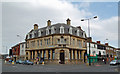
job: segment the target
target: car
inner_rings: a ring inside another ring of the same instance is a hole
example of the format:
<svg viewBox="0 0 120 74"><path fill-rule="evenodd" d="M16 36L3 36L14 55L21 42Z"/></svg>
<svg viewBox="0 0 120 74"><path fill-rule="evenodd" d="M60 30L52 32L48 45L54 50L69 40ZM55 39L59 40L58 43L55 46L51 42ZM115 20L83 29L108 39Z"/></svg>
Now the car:
<svg viewBox="0 0 120 74"><path fill-rule="evenodd" d="M9 60L9 62L12 62L12 60Z"/></svg>
<svg viewBox="0 0 120 74"><path fill-rule="evenodd" d="M17 59L16 64L22 64L23 62L24 61L18 60Z"/></svg>
<svg viewBox="0 0 120 74"><path fill-rule="evenodd" d="M110 65L118 65L119 64L118 60L112 60L110 63Z"/></svg>
<svg viewBox="0 0 120 74"><path fill-rule="evenodd" d="M34 63L28 60L25 60L23 63L23 65L33 65Z"/></svg>

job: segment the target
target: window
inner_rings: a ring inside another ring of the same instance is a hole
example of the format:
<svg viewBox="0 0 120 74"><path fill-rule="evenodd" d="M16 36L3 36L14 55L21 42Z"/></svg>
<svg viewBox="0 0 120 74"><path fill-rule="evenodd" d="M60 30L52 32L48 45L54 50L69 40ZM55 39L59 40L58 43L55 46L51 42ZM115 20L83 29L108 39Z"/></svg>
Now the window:
<svg viewBox="0 0 120 74"><path fill-rule="evenodd" d="M44 51L44 58L45 60L46 54L45 49Z"/></svg>
<svg viewBox="0 0 120 74"><path fill-rule="evenodd" d="M28 55L28 52L26 52L26 55Z"/></svg>
<svg viewBox="0 0 120 74"><path fill-rule="evenodd" d="M39 48L39 40L37 40L37 45Z"/></svg>
<svg viewBox="0 0 120 74"><path fill-rule="evenodd" d="M82 41L80 40L78 40L78 44L81 49L82 47Z"/></svg>
<svg viewBox="0 0 120 74"><path fill-rule="evenodd" d="M46 35L50 34L49 33L49 28L47 26L46 31Z"/></svg>
<svg viewBox="0 0 120 74"><path fill-rule="evenodd" d="M75 45L75 39L73 39L73 45Z"/></svg>
<svg viewBox="0 0 120 74"><path fill-rule="evenodd" d="M52 59L54 59L55 54L55 50L52 50Z"/></svg>
<svg viewBox="0 0 120 74"><path fill-rule="evenodd" d="M61 38L61 43L64 43L64 39L62 35Z"/></svg>
<svg viewBox="0 0 120 74"><path fill-rule="evenodd" d="M39 58L39 51L37 51L37 55Z"/></svg>
<svg viewBox="0 0 120 74"><path fill-rule="evenodd" d="M69 33L72 34L72 27L69 28Z"/></svg>
<svg viewBox="0 0 120 74"><path fill-rule="evenodd" d="M41 31L39 29L38 34L38 36L41 36Z"/></svg>
<svg viewBox="0 0 120 74"><path fill-rule="evenodd" d="M77 36L79 36L79 30L77 30Z"/></svg>
<svg viewBox="0 0 120 74"><path fill-rule="evenodd" d="M33 48L34 46L35 48L35 41L33 41L31 43Z"/></svg>
<svg viewBox="0 0 120 74"><path fill-rule="evenodd" d="M86 43L87 42L83 41L83 47L86 47Z"/></svg>
<svg viewBox="0 0 120 74"><path fill-rule="evenodd" d="M48 59L50 59L50 50L48 50Z"/></svg>
<svg viewBox="0 0 120 74"><path fill-rule="evenodd" d="M60 33L63 34L64 32L64 27L62 25L60 28Z"/></svg>
<svg viewBox="0 0 120 74"><path fill-rule="evenodd" d="M40 40L40 44L42 47L42 40Z"/></svg>
<svg viewBox="0 0 120 74"><path fill-rule="evenodd" d="M48 41L50 40L46 39L47 41L47 45L50 43Z"/></svg>
<svg viewBox="0 0 120 74"><path fill-rule="evenodd" d="M55 32L55 27L53 25L51 28L51 34L54 34Z"/></svg>
<svg viewBox="0 0 120 74"><path fill-rule="evenodd" d="M34 38L34 31L32 31L32 38Z"/></svg>
<svg viewBox="0 0 120 74"><path fill-rule="evenodd" d="M69 50L69 59L71 59L71 50Z"/></svg>
<svg viewBox="0 0 120 74"><path fill-rule="evenodd" d="M83 32L83 38L87 37L86 36L85 32Z"/></svg>
<svg viewBox="0 0 120 74"><path fill-rule="evenodd" d="M22 48L24 48L24 44L22 44Z"/></svg>
<svg viewBox="0 0 120 74"><path fill-rule="evenodd" d="M28 34L30 35L30 38L32 38L32 34Z"/></svg>
<svg viewBox="0 0 120 74"><path fill-rule="evenodd" d="M58 39L58 43L60 43L60 39Z"/></svg>

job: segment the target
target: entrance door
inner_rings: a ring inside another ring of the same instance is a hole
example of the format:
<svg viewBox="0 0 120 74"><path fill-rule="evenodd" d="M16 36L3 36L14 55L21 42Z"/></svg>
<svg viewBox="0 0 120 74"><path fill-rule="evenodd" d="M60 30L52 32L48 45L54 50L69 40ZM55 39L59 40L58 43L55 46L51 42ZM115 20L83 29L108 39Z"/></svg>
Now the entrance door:
<svg viewBox="0 0 120 74"><path fill-rule="evenodd" d="M60 53L60 63L63 64L64 64L64 59L65 61L64 54L64 50L61 50Z"/></svg>

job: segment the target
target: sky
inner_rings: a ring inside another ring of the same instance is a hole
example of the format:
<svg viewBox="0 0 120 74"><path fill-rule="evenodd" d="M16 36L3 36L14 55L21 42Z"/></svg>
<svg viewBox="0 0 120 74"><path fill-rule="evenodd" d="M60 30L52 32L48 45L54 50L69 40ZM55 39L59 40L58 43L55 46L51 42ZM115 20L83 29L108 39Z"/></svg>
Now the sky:
<svg viewBox="0 0 120 74"><path fill-rule="evenodd" d="M0 27L2 31L0 31L1 34L0 35L1 39L0 42L2 42L1 45L0 43L1 47L0 53L8 53L8 50L13 46L20 42L20 41L23 42L25 41L25 37L28 32L32 29L33 29L33 24L37 23L39 25L39 29L40 28L47 26L47 20L51 20L53 22L50 24L62 23L66 23L66 19L69 18L71 19L71 25L75 27L77 26L81 26L84 31L88 34L88 25L87 20L85 21L81 21L81 19L93 18L94 16L98 16L98 18L96 19L91 19L90 22L90 27L92 39L95 42L99 40L104 44L106 42L110 43L108 44L114 47L118 47L118 2L96 2L92 1L94 2L75 1L59 0L33 0L35 1L27 2L4 2L0 3L0 9L1 7L0 13L2 14L2 18L0 18L1 21L2 19L2 25L0 25L2 27ZM20 37L17 37L17 35L20 35ZM107 39L109 40L106 40Z"/></svg>

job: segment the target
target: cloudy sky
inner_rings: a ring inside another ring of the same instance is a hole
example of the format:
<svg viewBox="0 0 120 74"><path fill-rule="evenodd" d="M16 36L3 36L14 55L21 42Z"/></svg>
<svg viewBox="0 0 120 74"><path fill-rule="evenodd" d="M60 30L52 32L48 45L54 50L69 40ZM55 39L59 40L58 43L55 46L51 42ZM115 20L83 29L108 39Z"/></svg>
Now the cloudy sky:
<svg viewBox="0 0 120 74"><path fill-rule="evenodd" d="M26 33L27 34L32 28L33 30L33 25L34 23L38 23L39 24L39 28L44 27L47 25L47 20L51 20L52 22L52 24L59 23L66 23L66 19L69 18L71 19L71 25L76 27L77 26L81 26L84 31L88 32L87 27L88 26L87 21L81 21L81 19L86 18L91 18L95 16L99 16L97 17L99 18L90 20L91 34L93 41L95 41L95 42L99 40L101 41L101 43L109 42L110 45L116 47L118 47L118 2L86 2L74 1L56 0L33 0L35 1L27 2L4 2L0 3L1 7L2 5L2 10L0 13L2 13L2 18L1 17L0 19L2 19L2 30L2 35L0 35L1 36L2 36L2 46L0 53L5 53L9 51L5 49L9 49L16 44L20 42L20 37L17 37L17 35L20 35L21 37L21 41L24 41ZM107 38L108 40L105 39Z"/></svg>

